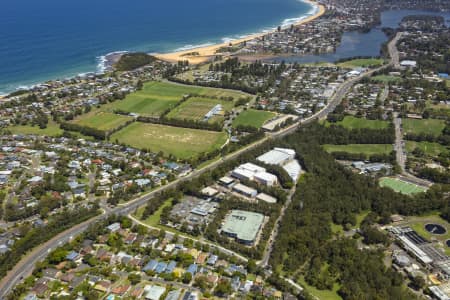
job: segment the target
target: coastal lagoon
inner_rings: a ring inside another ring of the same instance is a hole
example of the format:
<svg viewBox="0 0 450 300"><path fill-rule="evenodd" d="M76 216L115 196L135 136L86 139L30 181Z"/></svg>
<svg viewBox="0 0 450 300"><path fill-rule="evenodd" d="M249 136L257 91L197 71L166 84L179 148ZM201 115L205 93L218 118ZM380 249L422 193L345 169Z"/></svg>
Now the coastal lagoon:
<svg viewBox="0 0 450 300"><path fill-rule="evenodd" d="M270 61L278 61L305 63L326 62L334 62L338 60L358 56L363 56L372 57L379 56L382 44L388 40L387 36L383 33L382 28L387 27L396 28L404 16L413 15L436 15L443 16L448 26L450 25L450 12L436 12L416 10L392 10L388 11L382 12L381 17L381 24L368 32L364 33L355 31L349 32L344 32L341 43L334 53L319 55L312 55L294 56L271 58Z"/></svg>
<svg viewBox="0 0 450 300"><path fill-rule="evenodd" d="M315 6L298 0L197 0L193 1L177 0L154 1L148 0L135 0L131 1L119 0L16 0L2 2L0 6L0 94L12 91L20 86L35 84L46 80L73 76L81 73L99 71L102 66L102 57L107 53L124 50L128 51L169 52L179 49L185 49L198 45L213 44L275 28L279 25L288 25L315 13Z"/></svg>

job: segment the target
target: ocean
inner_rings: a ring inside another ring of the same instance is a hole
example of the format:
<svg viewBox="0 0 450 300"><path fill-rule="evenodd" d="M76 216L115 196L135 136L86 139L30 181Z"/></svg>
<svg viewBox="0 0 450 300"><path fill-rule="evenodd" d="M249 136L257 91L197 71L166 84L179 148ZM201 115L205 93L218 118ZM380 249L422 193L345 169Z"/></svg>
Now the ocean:
<svg viewBox="0 0 450 300"><path fill-rule="evenodd" d="M315 13L315 6L298 0L163 0L131 0L11 0L0 3L0 95L14 90L20 87L27 86L53 79L70 77L81 73L102 71L102 57L108 53L119 51L167 52L226 41L250 34L273 29L280 25L288 25Z"/></svg>

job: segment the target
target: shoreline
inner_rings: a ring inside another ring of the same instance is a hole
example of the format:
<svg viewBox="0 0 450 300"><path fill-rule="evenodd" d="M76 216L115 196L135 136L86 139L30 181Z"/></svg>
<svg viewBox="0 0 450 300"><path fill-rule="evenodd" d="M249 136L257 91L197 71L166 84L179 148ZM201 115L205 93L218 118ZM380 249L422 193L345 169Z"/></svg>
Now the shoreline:
<svg viewBox="0 0 450 300"><path fill-rule="evenodd" d="M272 30L263 31L235 39L232 39L214 44L205 44L194 47L183 46L187 49L176 49L168 53L149 53L159 59L171 63L175 63L181 60L187 60L192 64L198 64L209 60L214 57L218 48L233 44L237 44L257 38L276 31L276 29L270 29ZM63 76L60 78L73 78L75 77L93 73L100 74L111 71L113 63L117 61L123 53L127 53L130 52L125 50L123 51L115 51L96 57L97 62L96 69L88 72L71 75ZM302 2L310 4L313 10L294 23L287 25L281 25L283 29L287 28L292 25L297 26L313 21L323 15L326 11L325 6L318 3L313 0L301 0ZM4 100L9 94L22 88L30 89L45 82L58 79L59 78L55 78L51 79L34 82L25 85L27 86L19 85L14 89L0 91L0 100ZM186 56L186 54L192 52L200 52L201 55L197 56Z"/></svg>
<svg viewBox="0 0 450 300"><path fill-rule="evenodd" d="M172 63L175 63L179 61L189 61L190 64L198 64L203 63L208 61L216 55L216 51L220 48L238 44L255 39L277 31L275 29L268 32L264 32L253 34L240 38L233 40L212 45L202 46L191 48L186 50L178 51L167 53L152 53L152 55L161 60ZM292 24L294 26L299 26L310 22L322 16L326 11L325 6L314 1L308 0L301 0L304 2L310 4L315 7L315 14L307 17L296 22ZM194 52L199 53L196 55L188 55ZM289 26L281 27L284 29L291 25L287 25Z"/></svg>

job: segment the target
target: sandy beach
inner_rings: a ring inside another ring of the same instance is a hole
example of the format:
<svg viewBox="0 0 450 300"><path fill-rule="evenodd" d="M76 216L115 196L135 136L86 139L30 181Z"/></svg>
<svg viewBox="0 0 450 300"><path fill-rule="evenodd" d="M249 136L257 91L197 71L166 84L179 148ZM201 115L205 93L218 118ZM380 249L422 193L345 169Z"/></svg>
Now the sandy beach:
<svg viewBox="0 0 450 300"><path fill-rule="evenodd" d="M152 54L162 60L170 62L176 62L186 60L191 64L197 64L205 62L209 60L216 55L217 50L223 47L229 46L231 44L235 45L269 34L266 32L256 34L247 36L243 38L234 40L230 42L216 44L210 46L200 47L182 51L170 53L160 54ZM318 6L318 10L316 14L306 18L292 25L298 26L312 21L318 18L324 14L326 10L325 6L324 6L312 1L304 1L314 5ZM196 55L189 55L195 51Z"/></svg>

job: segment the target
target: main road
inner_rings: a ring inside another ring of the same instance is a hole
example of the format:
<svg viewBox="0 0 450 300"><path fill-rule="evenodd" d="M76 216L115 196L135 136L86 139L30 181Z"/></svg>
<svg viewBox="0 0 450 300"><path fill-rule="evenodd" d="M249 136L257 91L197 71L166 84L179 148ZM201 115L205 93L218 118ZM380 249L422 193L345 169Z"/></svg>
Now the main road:
<svg viewBox="0 0 450 300"><path fill-rule="evenodd" d="M104 209L102 214L70 228L59 234L48 241L34 248L17 263L0 282L0 299L4 299L12 289L16 285L21 282L24 278L30 275L36 263L44 259L51 250L69 241L75 236L80 234L88 228L92 224L111 215L127 215L154 197L158 193L175 187L179 184L197 177L202 174L217 167L224 162L233 160L241 154L254 149L270 139L278 139L294 132L302 125L310 123L316 120L324 119L329 113L333 111L353 85L363 78L369 76L390 66L398 66L398 53L395 46L402 33L398 33L394 39L389 43L388 48L391 58L390 63L377 68L369 70L355 77L351 78L346 81L337 89L324 108L315 114L275 133L268 133L264 138L241 149L225 156L221 159L193 172L186 176L175 180L162 187L161 187L124 204L111 209Z"/></svg>

